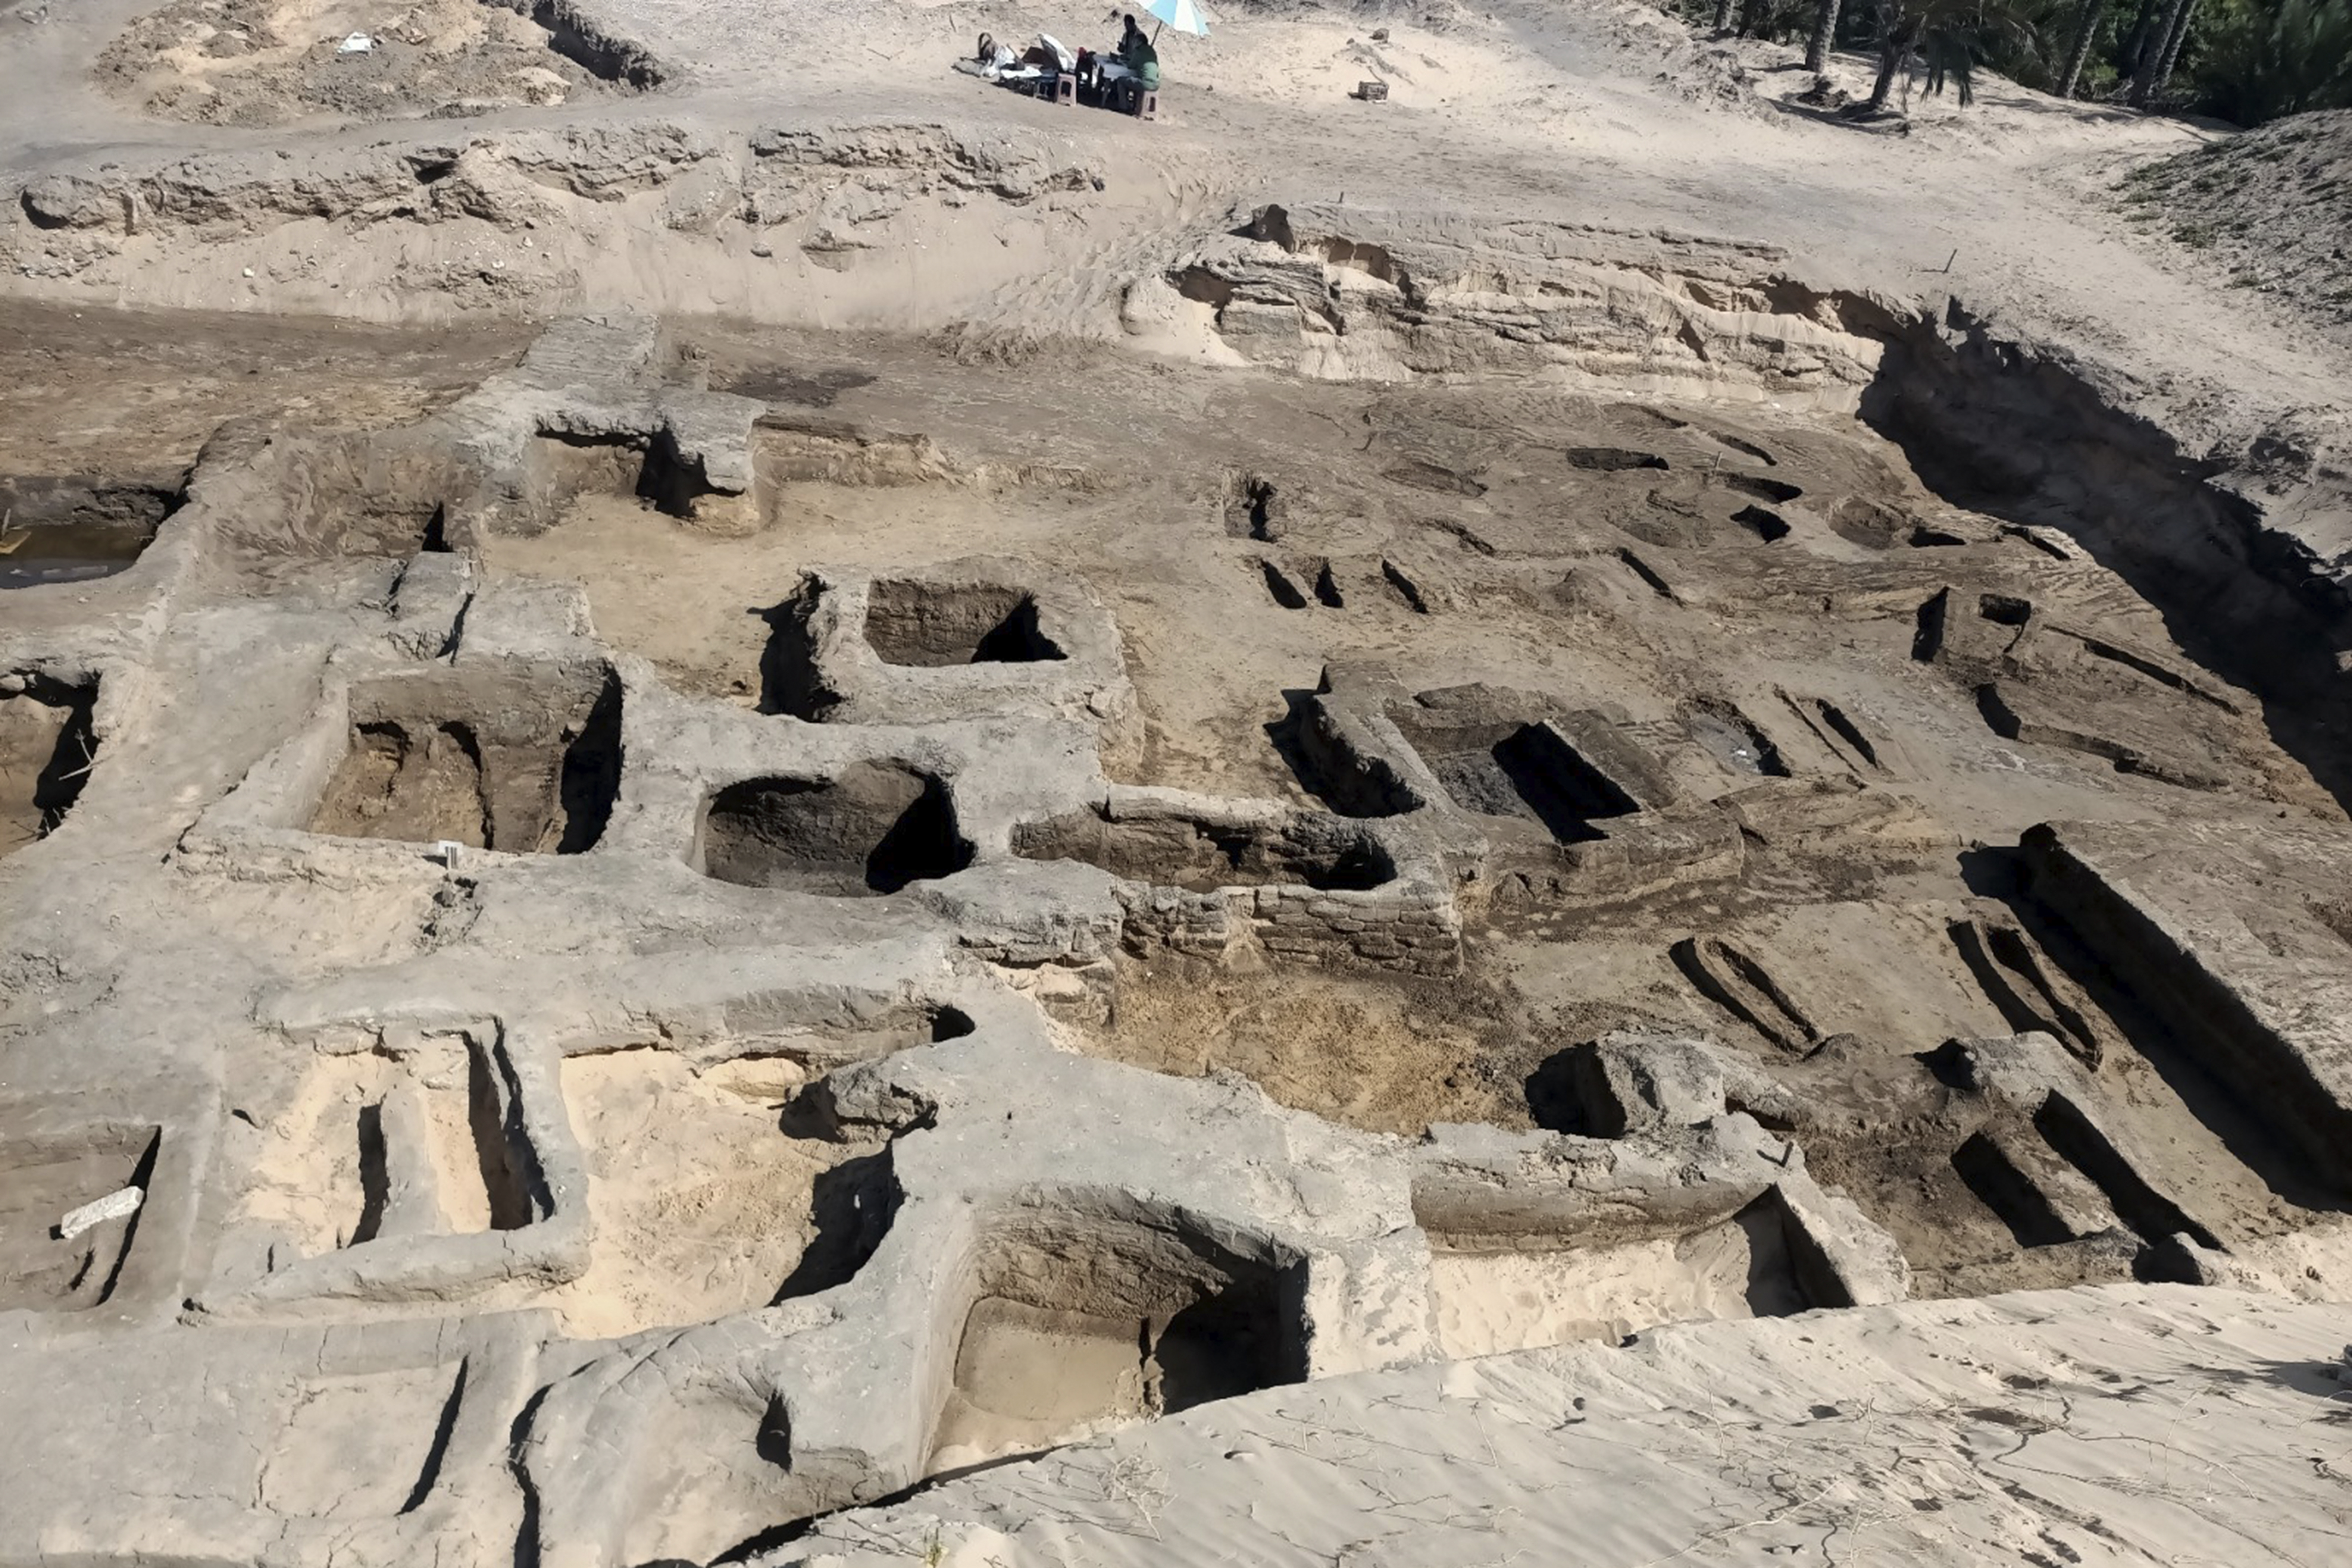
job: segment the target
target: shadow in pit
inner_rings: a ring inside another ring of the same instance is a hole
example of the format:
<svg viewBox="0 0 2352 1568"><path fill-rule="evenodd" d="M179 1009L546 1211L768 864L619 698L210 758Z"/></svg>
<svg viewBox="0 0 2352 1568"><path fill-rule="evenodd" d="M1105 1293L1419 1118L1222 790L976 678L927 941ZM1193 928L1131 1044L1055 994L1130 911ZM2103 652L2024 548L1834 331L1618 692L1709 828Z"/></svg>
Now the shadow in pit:
<svg viewBox="0 0 2352 1568"><path fill-rule="evenodd" d="M818 671L814 634L808 623L815 603L812 594L797 593L770 607L750 607L745 612L762 621L770 630L760 658L757 713L817 721L841 700L839 695L825 685Z"/></svg>
<svg viewBox="0 0 2352 1568"><path fill-rule="evenodd" d="M887 895L914 883L950 876L971 863L973 847L961 836L946 786L939 778L901 765L860 761L828 779L757 778L723 786L706 800L698 834L698 861L705 875L737 885L787 889L829 896Z"/></svg>
<svg viewBox="0 0 2352 1568"><path fill-rule="evenodd" d="M1280 693L1285 707L1284 716L1263 725L1263 733L1304 791L1329 809L1348 815L1324 794L1325 775L1305 744L1304 733L1317 692L1308 688L1284 688Z"/></svg>
<svg viewBox="0 0 2352 1568"><path fill-rule="evenodd" d="M2179 453L2158 429L2107 407L2091 387L2063 368L1992 340L1954 303L1945 324L1958 349L1929 323L1889 331L1882 371L1863 394L1858 418L1901 450L1923 485L1940 500L2003 520L2059 531L2158 612L2169 638L2189 660L2258 697L2269 736L2347 810L2352 810L2352 719L2346 719L2338 652L2352 646L2352 597L2311 562L2294 536L2265 525L2252 503L2212 484L2223 465Z"/></svg>
<svg viewBox="0 0 2352 1568"><path fill-rule="evenodd" d="M1584 1136L1594 1135L1571 1051L1562 1051L1545 1058L1523 1081L1524 1098L1531 1120L1539 1130L1559 1134Z"/></svg>
<svg viewBox="0 0 2352 1568"><path fill-rule="evenodd" d="M905 1197L896 1176L892 1150L887 1148L845 1161L818 1176L814 1184L812 1215L815 1233L791 1274L782 1281L770 1305L830 1290L849 1282L880 1246Z"/></svg>
<svg viewBox="0 0 2352 1568"><path fill-rule="evenodd" d="M2330 1185L2305 1168L2261 1111L2204 1065L2195 1050L2158 1011L2085 946L2072 929L2032 896L2026 867L2015 850L1988 848L1964 852L1959 858L1963 878L1973 894L2000 900L2040 950L2084 992L2205 1127L2276 1197L2311 1211L2352 1211L2352 1194ZM2055 1128L2060 1139L2071 1129Z"/></svg>
<svg viewBox="0 0 2352 1568"><path fill-rule="evenodd" d="M556 494L595 492L629 495L672 518L691 518L695 496L708 493L698 459L688 459L667 433L653 435L584 435L549 431L537 439L533 452L535 475Z"/></svg>
<svg viewBox="0 0 2352 1568"><path fill-rule="evenodd" d="M61 825L74 807L96 765L100 744L94 724L99 685L95 680L61 680L35 672L15 672L18 692L0 698L0 858L50 834Z"/></svg>
<svg viewBox="0 0 2352 1568"><path fill-rule="evenodd" d="M130 568L153 540L160 528L185 501L185 477L152 483L111 482L100 476L0 476L0 590L95 580Z"/></svg>

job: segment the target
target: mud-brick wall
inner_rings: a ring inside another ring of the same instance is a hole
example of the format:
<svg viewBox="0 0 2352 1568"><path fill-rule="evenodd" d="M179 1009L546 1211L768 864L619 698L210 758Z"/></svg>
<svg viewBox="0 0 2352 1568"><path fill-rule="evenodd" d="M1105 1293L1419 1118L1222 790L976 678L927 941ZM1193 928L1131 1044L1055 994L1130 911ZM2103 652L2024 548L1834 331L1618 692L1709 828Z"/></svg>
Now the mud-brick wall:
<svg viewBox="0 0 2352 1568"><path fill-rule="evenodd" d="M1118 894L1126 915L1121 941L1129 951L1141 955L1160 946L1196 956L1220 958L1227 952L1237 928L1225 892L1196 893L1138 883L1122 883Z"/></svg>
<svg viewBox="0 0 2352 1568"><path fill-rule="evenodd" d="M1281 958L1309 963L1362 964L1430 974L1451 972L1460 965L1461 926L1450 902L1430 889L1405 884L1364 892L1333 892L1297 886L1265 886L1235 896L1247 899L1253 931L1265 949Z"/></svg>

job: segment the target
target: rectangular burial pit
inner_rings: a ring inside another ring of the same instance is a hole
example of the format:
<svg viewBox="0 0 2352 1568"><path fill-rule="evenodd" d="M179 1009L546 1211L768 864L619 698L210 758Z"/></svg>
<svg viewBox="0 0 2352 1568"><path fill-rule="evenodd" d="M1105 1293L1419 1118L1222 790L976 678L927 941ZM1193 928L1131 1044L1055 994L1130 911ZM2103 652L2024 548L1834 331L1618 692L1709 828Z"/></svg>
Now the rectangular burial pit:
<svg viewBox="0 0 2352 1568"><path fill-rule="evenodd" d="M949 584L887 579L870 583L864 628L867 643L887 664L935 668L974 664L1059 661L1066 656L1061 647L1041 629L1038 606L1031 593L1014 587L987 584Z"/></svg>
<svg viewBox="0 0 2352 1568"><path fill-rule="evenodd" d="M269 1234L271 1268L384 1238L470 1234L528 1225L536 1217L509 1135L487 1054L465 1035L427 1037L417 1050L397 1057L381 1051L320 1057L308 1069L289 1105L264 1125L265 1142L234 1214L237 1222Z"/></svg>
<svg viewBox="0 0 2352 1568"><path fill-rule="evenodd" d="M1522 819L1540 824L1557 842L1591 842L1607 835L1593 823L1639 812L1641 802L1578 750L1551 724L1510 720L1490 725L1426 727L1392 714L1400 731L1463 810L1485 816Z"/></svg>
<svg viewBox="0 0 2352 1568"><path fill-rule="evenodd" d="M1683 724L1694 740L1721 765L1733 773L1755 777L1788 777L1790 771L1774 742L1736 706L1727 701L1709 698L1686 704L1682 714Z"/></svg>
<svg viewBox="0 0 2352 1568"><path fill-rule="evenodd" d="M935 1428L929 1470L936 1474L1012 1454L1039 1451L1108 1427L1305 1378L1298 1302L1303 1263L1272 1257L1246 1257L1170 1217L1132 1218L1028 1208L1003 1221L982 1239L974 1260L972 1298L960 1325L951 1383Z"/></svg>
<svg viewBox="0 0 2352 1568"><path fill-rule="evenodd" d="M163 1134L153 1124L102 1123L56 1134L23 1137L0 1147L0 1310L80 1311L107 1302L134 1241L142 1210L104 1219L69 1238L59 1235L59 1222L67 1214L131 1186L145 1197Z"/></svg>
<svg viewBox="0 0 2352 1568"><path fill-rule="evenodd" d="M1737 1213L1691 1229L1584 1244L1572 1233L1487 1237L1431 1231L1433 1294L1440 1351L1448 1357L1472 1357L1585 1341L1616 1342L1644 1330L1674 1322L1787 1315L1810 1307L1789 1253L1782 1206L1769 1193Z"/></svg>
<svg viewBox="0 0 2352 1568"><path fill-rule="evenodd" d="M1360 823L1346 818L1303 815L1283 824L1223 824L1180 816L1114 819L1090 809L1014 828L1013 851L1026 860L1078 860L1129 880L1204 893L1233 886L1296 885L1328 891L1370 891L1395 880L1397 869L1385 848Z"/></svg>
<svg viewBox="0 0 2352 1568"><path fill-rule="evenodd" d="M709 485L700 458L686 455L667 433L646 434L624 432L588 434L550 431L530 441L524 465L530 517L543 527L557 523L583 497L626 497L666 516L719 528L725 533L749 532L750 510L745 497L718 493Z"/></svg>
<svg viewBox="0 0 2352 1568"><path fill-rule="evenodd" d="M426 843L450 840L475 848L522 853L585 852L600 838L619 790L622 686L610 669L544 668L404 675L354 685L350 696L351 727L348 750L330 780L308 824L312 832Z"/></svg>
<svg viewBox="0 0 2352 1568"><path fill-rule="evenodd" d="M913 883L949 876L969 865L973 851L960 832L947 787L935 776L896 763L857 762L828 779L757 778L724 786L705 800L695 851L704 875L744 886L782 889L830 896L869 896L892 894Z"/></svg>
<svg viewBox="0 0 2352 1568"><path fill-rule="evenodd" d="M69 684L41 674L20 672L0 676L0 858L52 833L64 821L85 785L98 749L92 719L99 690L96 680Z"/></svg>
<svg viewBox="0 0 2352 1568"><path fill-rule="evenodd" d="M569 1334L609 1338L654 1327L682 1327L761 1308L804 1289L827 1260L823 1245L844 1197L883 1180L877 1144L794 1135L785 1131L782 1113L810 1074L792 1057L738 1057L701 1071L677 1051L647 1046L567 1057L560 1069L562 1092L587 1167L593 1252L586 1272L548 1296ZM868 1054L913 1037L913 1030L874 1030L881 1040L823 1042L846 1055Z"/></svg>
<svg viewBox="0 0 2352 1568"><path fill-rule="evenodd" d="M95 580L119 573L133 563L152 542L162 522L179 506L180 495L177 486L120 484L86 477L0 477L0 591Z"/></svg>

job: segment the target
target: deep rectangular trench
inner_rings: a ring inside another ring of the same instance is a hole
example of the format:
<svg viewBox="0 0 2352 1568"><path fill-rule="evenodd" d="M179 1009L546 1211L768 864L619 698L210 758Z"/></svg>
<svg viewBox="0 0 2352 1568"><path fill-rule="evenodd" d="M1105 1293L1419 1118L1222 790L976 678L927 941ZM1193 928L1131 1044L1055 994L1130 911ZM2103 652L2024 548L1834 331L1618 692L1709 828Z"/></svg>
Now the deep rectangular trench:
<svg viewBox="0 0 2352 1568"><path fill-rule="evenodd" d="M487 678L477 686L462 676L389 677L354 690L347 749L310 816L311 832L430 844L446 841L494 852L571 854L591 850L601 836L618 796L621 765L621 683L609 669L589 677L550 669L520 676L520 690Z"/></svg>
<svg viewBox="0 0 2352 1568"><path fill-rule="evenodd" d="M583 495L629 496L672 517L692 517L696 497L710 493L698 461L688 461L667 434L645 435L624 433L586 434L548 431L530 442L525 461L532 515L542 523L555 522L564 507Z"/></svg>
<svg viewBox="0 0 2352 1568"><path fill-rule="evenodd" d="M839 896L868 896L893 894L913 883L950 876L970 863L972 847L961 837L944 780L926 772L891 763L858 762L828 778L761 777L729 784L714 790L704 805L697 840L702 871L713 879L742 885Z"/></svg>
<svg viewBox="0 0 2352 1568"><path fill-rule="evenodd" d="M1041 627L1034 596L1019 588L987 584L939 584L912 580L881 579L868 588L865 628L866 641L886 664L922 667L1063 660L1065 653Z"/></svg>
<svg viewBox="0 0 2352 1568"><path fill-rule="evenodd" d="M1402 734L1462 810L1486 816L1531 818L1561 844L1591 841L1607 836L1596 823L1638 812L1640 803L1550 726L1541 721L1454 728L1415 723L1407 716L1391 714Z"/></svg>
<svg viewBox="0 0 2352 1568"><path fill-rule="evenodd" d="M947 1396L934 1425L930 1466L936 1471L1013 1452L1034 1452L1101 1425L1160 1416L1304 1378L1303 1264L1239 1252L1174 1215L1113 1216L1074 1206L1036 1205L1001 1218L979 1242L970 1266L967 1301L955 1322Z"/></svg>

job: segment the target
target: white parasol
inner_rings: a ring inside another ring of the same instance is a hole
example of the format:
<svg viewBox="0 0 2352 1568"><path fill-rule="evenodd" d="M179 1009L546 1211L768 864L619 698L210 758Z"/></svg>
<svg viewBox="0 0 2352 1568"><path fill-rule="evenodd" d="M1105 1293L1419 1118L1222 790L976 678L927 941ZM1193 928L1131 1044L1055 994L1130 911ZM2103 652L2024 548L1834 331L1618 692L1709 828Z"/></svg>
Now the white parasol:
<svg viewBox="0 0 2352 1568"><path fill-rule="evenodd" d="M1178 32L1205 37L1209 32L1210 17L1197 0L1150 0L1144 11L1165 26L1175 28ZM1155 42L1160 30L1157 26L1154 31Z"/></svg>

